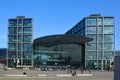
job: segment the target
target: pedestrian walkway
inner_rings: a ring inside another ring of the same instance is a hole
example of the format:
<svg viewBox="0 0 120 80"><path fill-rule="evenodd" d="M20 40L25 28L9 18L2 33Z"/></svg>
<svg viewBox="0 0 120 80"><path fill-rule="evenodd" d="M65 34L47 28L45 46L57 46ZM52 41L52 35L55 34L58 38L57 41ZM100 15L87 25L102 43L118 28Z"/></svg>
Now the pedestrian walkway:
<svg viewBox="0 0 120 80"><path fill-rule="evenodd" d="M29 70L31 71L23 70L25 71L21 70L8 70L6 71L0 71L0 80L47 80L45 79L50 80L113 80L113 72L106 72L98 71L94 71L90 72L93 74L89 74L89 72L85 72L81 73L78 69L78 71L76 71L76 75L75 76L71 76L73 75L69 73L68 75L67 71L39 71ZM23 72L27 72L26 73L25 75L27 75L23 77L20 75L24 75ZM10 76L5 76L5 75L9 75ZM14 77L16 76L20 76L18 77ZM13 76L14 74L15 76ZM66 75L68 76L65 76Z"/></svg>

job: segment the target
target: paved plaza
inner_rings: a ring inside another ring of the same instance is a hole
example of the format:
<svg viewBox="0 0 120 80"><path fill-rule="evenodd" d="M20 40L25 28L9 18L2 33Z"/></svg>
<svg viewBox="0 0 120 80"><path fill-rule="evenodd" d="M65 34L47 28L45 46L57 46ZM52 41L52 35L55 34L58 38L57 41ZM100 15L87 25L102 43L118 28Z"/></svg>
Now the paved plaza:
<svg viewBox="0 0 120 80"><path fill-rule="evenodd" d="M23 70L11 70L3 71L5 70L0 70L0 80L113 80L114 76L113 77L114 73L113 72L101 71L92 71L92 76L86 76L80 77L76 76L62 77L58 77L54 75L59 74L68 74L68 72L66 71L41 71L29 70L31 71ZM26 72L27 73L27 77L7 77L3 75L10 74L23 74L23 72ZM48 76L39 77L38 78L38 74L45 74ZM79 70L75 72L77 72L77 74L81 74L81 73ZM89 72L87 71L82 74L89 74Z"/></svg>

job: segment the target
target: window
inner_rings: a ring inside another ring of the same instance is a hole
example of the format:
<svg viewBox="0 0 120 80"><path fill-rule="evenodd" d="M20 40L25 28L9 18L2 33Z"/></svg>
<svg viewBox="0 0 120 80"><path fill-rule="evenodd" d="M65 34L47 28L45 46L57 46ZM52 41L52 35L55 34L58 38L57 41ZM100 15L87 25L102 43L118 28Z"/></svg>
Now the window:
<svg viewBox="0 0 120 80"><path fill-rule="evenodd" d="M22 35L18 35L18 41L21 42L22 42Z"/></svg>
<svg viewBox="0 0 120 80"><path fill-rule="evenodd" d="M104 46L104 50L113 50L112 47L113 47L113 43L105 43Z"/></svg>
<svg viewBox="0 0 120 80"><path fill-rule="evenodd" d="M113 55L112 51L104 51L104 59L112 59Z"/></svg>
<svg viewBox="0 0 120 80"><path fill-rule="evenodd" d="M10 43L12 44L9 44L8 48L9 46L9 50L15 50L16 46L14 43Z"/></svg>
<svg viewBox="0 0 120 80"><path fill-rule="evenodd" d="M88 34L87 37L93 38L93 40L89 42L96 42L96 34Z"/></svg>
<svg viewBox="0 0 120 80"><path fill-rule="evenodd" d="M89 69L96 69L97 67L97 61L95 60L87 60L86 63L86 67Z"/></svg>
<svg viewBox="0 0 120 80"><path fill-rule="evenodd" d="M18 54L18 58L21 58L21 52L19 50Z"/></svg>
<svg viewBox="0 0 120 80"><path fill-rule="evenodd" d="M87 47L87 50L96 50L96 44L89 43L86 47Z"/></svg>
<svg viewBox="0 0 120 80"><path fill-rule="evenodd" d="M98 18L98 22L97 20L98 25L102 25L102 18Z"/></svg>
<svg viewBox="0 0 120 80"><path fill-rule="evenodd" d="M100 33L97 37L97 41L100 43L104 42L103 41L103 35L101 34Z"/></svg>
<svg viewBox="0 0 120 80"><path fill-rule="evenodd" d="M9 58L15 58L16 57L16 53L14 52L9 52L8 55Z"/></svg>
<svg viewBox="0 0 120 80"><path fill-rule="evenodd" d="M32 55L31 52L27 51L25 52L23 52L23 58L31 58Z"/></svg>
<svg viewBox="0 0 120 80"><path fill-rule="evenodd" d="M23 30L25 34L28 34L32 32L32 29L28 27L29 28L24 28Z"/></svg>
<svg viewBox="0 0 120 80"><path fill-rule="evenodd" d="M104 35L104 42L113 42L114 38L114 36L112 35L106 35L108 34Z"/></svg>
<svg viewBox="0 0 120 80"><path fill-rule="evenodd" d="M86 58L89 59L96 59L97 57L97 53L94 51L88 51L86 54Z"/></svg>
<svg viewBox="0 0 120 80"><path fill-rule="evenodd" d="M103 24L106 25L114 25L114 18L104 18L104 20Z"/></svg>
<svg viewBox="0 0 120 80"><path fill-rule="evenodd" d="M9 34L16 34L17 30L17 28L9 28Z"/></svg>
<svg viewBox="0 0 120 80"><path fill-rule="evenodd" d="M23 59L23 65L27 65L25 66L31 65L31 63L32 63L30 59Z"/></svg>
<svg viewBox="0 0 120 80"><path fill-rule="evenodd" d="M15 19L10 19L9 22L9 26L17 26L17 20Z"/></svg>
<svg viewBox="0 0 120 80"><path fill-rule="evenodd" d="M19 19L18 22L18 26L22 26L22 19Z"/></svg>
<svg viewBox="0 0 120 80"><path fill-rule="evenodd" d="M97 19L95 18L87 18L87 25L97 25Z"/></svg>
<svg viewBox="0 0 120 80"><path fill-rule="evenodd" d="M112 27L104 27L104 29L103 33L105 34L109 34L113 33L112 30L113 32Z"/></svg>
<svg viewBox="0 0 120 80"><path fill-rule="evenodd" d="M95 34L96 34L96 26L94 27L95 26L91 26L87 27L87 33L90 34L88 33L92 34L90 33Z"/></svg>
<svg viewBox="0 0 120 80"><path fill-rule="evenodd" d="M102 59L103 53L102 55L102 51L98 51L98 59Z"/></svg>
<svg viewBox="0 0 120 80"><path fill-rule="evenodd" d="M9 42L14 42L16 40L16 36L9 36Z"/></svg>
<svg viewBox="0 0 120 80"><path fill-rule="evenodd" d="M22 27L19 27L18 30L18 34L22 34Z"/></svg>
<svg viewBox="0 0 120 80"><path fill-rule="evenodd" d="M23 24L23 26L29 27L32 26L32 19L24 19Z"/></svg>
<svg viewBox="0 0 120 80"><path fill-rule="evenodd" d="M30 51L31 49L31 44L23 44L23 47L24 51Z"/></svg>
<svg viewBox="0 0 120 80"><path fill-rule="evenodd" d="M31 42L32 37L31 36L25 35L23 39L24 42Z"/></svg>
<svg viewBox="0 0 120 80"><path fill-rule="evenodd" d="M18 50L22 50L21 44L19 42L18 46Z"/></svg>
<svg viewBox="0 0 120 80"><path fill-rule="evenodd" d="M98 50L103 50L103 45L104 44L100 43L98 45Z"/></svg>
<svg viewBox="0 0 120 80"><path fill-rule="evenodd" d="M98 26L97 32L99 33L97 34L102 34L103 33L103 29L102 26Z"/></svg>

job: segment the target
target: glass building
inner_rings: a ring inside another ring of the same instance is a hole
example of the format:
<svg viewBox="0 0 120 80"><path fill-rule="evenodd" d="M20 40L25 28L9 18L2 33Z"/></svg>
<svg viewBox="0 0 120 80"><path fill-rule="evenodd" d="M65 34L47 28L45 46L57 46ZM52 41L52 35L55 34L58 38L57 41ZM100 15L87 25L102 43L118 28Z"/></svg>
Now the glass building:
<svg viewBox="0 0 120 80"><path fill-rule="evenodd" d="M7 63L8 67L21 67L28 66L32 66L32 46L33 30L33 22L32 18L26 18L23 16L17 16L17 18L10 18L8 21L8 42L7 57Z"/></svg>
<svg viewBox="0 0 120 80"><path fill-rule="evenodd" d="M114 57L115 53L115 17L111 16L102 16L99 14L93 14L91 15L87 17L86 17L79 22L73 27L64 34L76 34L93 38L94 40L89 42L85 44L85 68L97 69L101 69L101 70L109 68L109 66Z"/></svg>
<svg viewBox="0 0 120 80"><path fill-rule="evenodd" d="M80 68L80 67L85 65L84 62L85 57L84 53L85 53L84 51L85 45L84 45L85 43L90 41L94 39L91 38L82 36L74 35L66 35L62 34L64 35L54 35L42 37L35 39L33 43L33 67L38 67L40 68L42 66L48 66L46 67L55 66L59 67L63 66L65 67L69 65L76 68Z"/></svg>
<svg viewBox="0 0 120 80"><path fill-rule="evenodd" d="M5 64L6 64L6 57L7 49L5 48L0 48L0 63Z"/></svg>

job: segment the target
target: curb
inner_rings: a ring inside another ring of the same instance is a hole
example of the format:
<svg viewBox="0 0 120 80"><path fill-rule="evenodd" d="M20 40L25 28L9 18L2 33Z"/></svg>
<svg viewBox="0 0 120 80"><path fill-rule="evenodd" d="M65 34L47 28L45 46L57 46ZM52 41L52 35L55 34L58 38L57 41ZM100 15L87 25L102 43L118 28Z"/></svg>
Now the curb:
<svg viewBox="0 0 120 80"><path fill-rule="evenodd" d="M80 77L91 76L94 74L76 74L76 76Z"/></svg>
<svg viewBox="0 0 120 80"><path fill-rule="evenodd" d="M46 77L48 75L44 74L38 74L38 77Z"/></svg>
<svg viewBox="0 0 120 80"><path fill-rule="evenodd" d="M4 77L27 77L27 75L19 74L4 74Z"/></svg>
<svg viewBox="0 0 120 80"><path fill-rule="evenodd" d="M71 77L73 75L71 74L56 74L56 77Z"/></svg>

